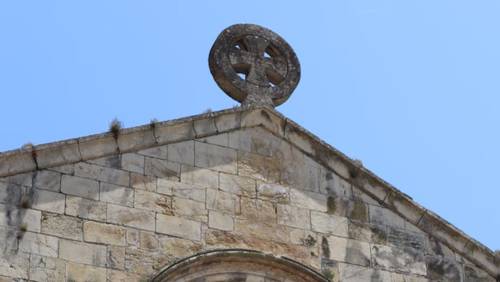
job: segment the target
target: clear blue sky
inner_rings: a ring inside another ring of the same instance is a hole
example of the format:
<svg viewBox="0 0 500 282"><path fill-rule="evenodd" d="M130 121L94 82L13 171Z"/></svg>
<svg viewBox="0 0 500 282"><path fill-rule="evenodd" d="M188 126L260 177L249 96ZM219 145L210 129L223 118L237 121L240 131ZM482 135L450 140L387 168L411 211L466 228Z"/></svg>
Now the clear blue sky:
<svg viewBox="0 0 500 282"><path fill-rule="evenodd" d="M292 97L278 110L353 158L359 159L371 170L492 249L500 249L500 187L498 183L500 152L500 2L496 0L472 1L256 1L4 1L0 2L0 151L17 148L28 142L39 144L106 131L110 120L117 116L127 127L148 123L152 118L164 120L231 107L236 104L217 87L210 74L207 62L209 49L219 32L233 23L257 23L278 32L294 47L302 66L302 80Z"/></svg>

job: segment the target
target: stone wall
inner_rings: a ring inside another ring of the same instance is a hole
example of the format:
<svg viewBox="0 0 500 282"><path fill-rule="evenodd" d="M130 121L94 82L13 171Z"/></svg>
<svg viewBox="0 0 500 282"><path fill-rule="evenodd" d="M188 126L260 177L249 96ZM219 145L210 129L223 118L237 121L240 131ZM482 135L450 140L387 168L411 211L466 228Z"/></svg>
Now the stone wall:
<svg viewBox="0 0 500 282"><path fill-rule="evenodd" d="M224 248L245 248L288 257L316 269L333 281L497 281L480 268L363 192L356 181L344 177L319 163L288 142L257 126L126 153L118 153L105 157L0 178L0 246L3 251L0 260L0 280L65 281L141 281L149 279L161 268L179 259L204 250Z"/></svg>

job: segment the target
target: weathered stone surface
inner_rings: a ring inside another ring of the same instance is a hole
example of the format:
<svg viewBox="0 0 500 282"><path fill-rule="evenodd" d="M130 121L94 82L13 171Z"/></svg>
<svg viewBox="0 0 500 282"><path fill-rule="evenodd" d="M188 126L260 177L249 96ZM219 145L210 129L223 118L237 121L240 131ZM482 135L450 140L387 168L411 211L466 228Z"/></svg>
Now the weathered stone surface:
<svg viewBox="0 0 500 282"><path fill-rule="evenodd" d="M185 122L183 123L174 124L164 123L160 123L155 127L155 131L156 139L158 144L162 144L180 141L194 139L195 135L192 122Z"/></svg>
<svg viewBox="0 0 500 282"><path fill-rule="evenodd" d="M433 280L456 281L463 281L464 277L463 276L462 266L455 260L437 256L426 256L426 262L428 274L429 279Z"/></svg>
<svg viewBox="0 0 500 282"><path fill-rule="evenodd" d="M240 126L241 117L241 113L238 111L231 111L231 112L220 115L215 116L214 121L215 119L215 124L219 132L223 132L239 128Z"/></svg>
<svg viewBox="0 0 500 282"><path fill-rule="evenodd" d="M210 211L209 214L209 218L208 223L210 228L212 228L227 231L231 231L234 229L234 225L233 218L229 215L224 214L216 211Z"/></svg>
<svg viewBox="0 0 500 282"><path fill-rule="evenodd" d="M159 238L160 247L163 253L167 254L176 258L182 258L198 252L203 248L200 243L184 239L164 236Z"/></svg>
<svg viewBox="0 0 500 282"><path fill-rule="evenodd" d="M225 172L236 174L237 170L237 155L236 150L215 145L204 143L199 142L195 142L195 166L199 167L206 168L213 170Z"/></svg>
<svg viewBox="0 0 500 282"><path fill-rule="evenodd" d="M283 157L283 153L288 149L285 144L282 144L283 141L265 129L261 127L255 127L234 131L229 133L229 146L235 149L242 151L259 154L265 156L281 158Z"/></svg>
<svg viewBox="0 0 500 282"><path fill-rule="evenodd" d="M83 198L87 198L93 200L99 200L99 184L97 181L89 179L73 176L63 175L62 180L61 187L61 191L66 194L83 197Z"/></svg>
<svg viewBox="0 0 500 282"><path fill-rule="evenodd" d="M218 190L211 189L207 189L206 200L206 205L207 209L215 210L231 214L239 213L241 208L240 198L236 195L228 193Z"/></svg>
<svg viewBox="0 0 500 282"><path fill-rule="evenodd" d="M309 210L298 208L291 206L279 204L277 209L278 215L278 224L280 224L298 228L303 229L310 229L310 219Z"/></svg>
<svg viewBox="0 0 500 282"><path fill-rule="evenodd" d="M85 241L89 242L105 244L113 245L117 245L126 246L126 229L122 227L114 225L90 221L86 221L83 225L83 237Z"/></svg>
<svg viewBox="0 0 500 282"><path fill-rule="evenodd" d="M144 156L137 154L132 153L128 153L126 154L122 154L121 157L121 169L142 174L144 173L145 160Z"/></svg>
<svg viewBox="0 0 500 282"><path fill-rule="evenodd" d="M21 209L8 205L4 205L0 204L0 226L14 226L18 228L22 226L25 227L27 231L40 232L41 226L41 212L37 210L27 209Z"/></svg>
<svg viewBox="0 0 500 282"><path fill-rule="evenodd" d="M125 267L125 262L126 252L125 247L112 245L108 245L107 248L106 267L109 269L118 269L123 270Z"/></svg>
<svg viewBox="0 0 500 282"><path fill-rule="evenodd" d="M388 243L398 247L407 248L413 248L417 250L424 251L426 247L425 238L423 234L413 232L389 227L387 234L387 239Z"/></svg>
<svg viewBox="0 0 500 282"><path fill-rule="evenodd" d="M281 177L282 182L286 184L294 187L298 189L319 192L319 186L320 174L321 170L319 165L315 161L310 158L306 156L301 152L296 149L292 149L284 155L285 159L282 164L283 170Z"/></svg>
<svg viewBox="0 0 500 282"><path fill-rule="evenodd" d="M311 222L312 230L317 232L331 234L344 237L347 237L348 233L348 222L347 218L333 215L329 215L321 212L311 211Z"/></svg>
<svg viewBox="0 0 500 282"><path fill-rule="evenodd" d="M59 257L66 260L73 262L92 265L105 267L106 263L106 246L67 240L60 240L59 249Z"/></svg>
<svg viewBox="0 0 500 282"><path fill-rule="evenodd" d="M45 168L64 164L74 162L81 160L81 157L77 141L75 140L69 140L65 141L61 141L56 144L51 144L36 146L36 150L37 168Z"/></svg>
<svg viewBox="0 0 500 282"><path fill-rule="evenodd" d="M153 130L154 130L151 125L147 126L143 126L138 128L134 128L121 130L118 136L117 143L119 148L121 152L126 152L143 148L148 146L152 146L156 144L156 142Z"/></svg>
<svg viewBox="0 0 500 282"><path fill-rule="evenodd" d="M144 249L148 249L153 250L158 249L159 245L159 241L155 234L156 233L140 231L140 236L139 238L140 242L140 248Z"/></svg>
<svg viewBox="0 0 500 282"><path fill-rule="evenodd" d="M65 209L65 195L60 193L42 190L34 189L33 203L32 207L35 209L46 211L63 214Z"/></svg>
<svg viewBox="0 0 500 282"><path fill-rule="evenodd" d="M218 179L218 173L215 171L183 165L181 169L182 170L181 175L181 182L188 184L194 184L200 187L214 188L218 188L219 184Z"/></svg>
<svg viewBox="0 0 500 282"><path fill-rule="evenodd" d="M402 218L398 215L388 209L377 206L369 205L370 222L376 224L381 224L391 226L397 228L404 229L405 227L404 219Z"/></svg>
<svg viewBox="0 0 500 282"><path fill-rule="evenodd" d="M132 207L134 203L134 190L130 188L125 187L107 183L101 182L100 185L100 201L112 203L114 204Z"/></svg>
<svg viewBox="0 0 500 282"><path fill-rule="evenodd" d="M176 197L172 201L172 211L169 215L175 215L202 222L207 222L208 211L205 206L205 203Z"/></svg>
<svg viewBox="0 0 500 282"><path fill-rule="evenodd" d="M5 276L13 278L17 278L28 279L28 272L29 258L29 254L21 253L14 256L0 256L0 273Z"/></svg>
<svg viewBox="0 0 500 282"><path fill-rule="evenodd" d="M257 197L260 198L267 199L283 203L288 203L290 200L290 188L282 185L274 184L262 183L264 184L259 184L257 187Z"/></svg>
<svg viewBox="0 0 500 282"><path fill-rule="evenodd" d="M59 237L76 240L82 240L82 220L77 218L58 214L42 213L41 228L41 232L47 234Z"/></svg>
<svg viewBox="0 0 500 282"><path fill-rule="evenodd" d="M168 160L171 161L175 162L189 165L194 166L194 162L195 158L194 153L195 152L194 145L194 141L191 140L189 141L182 142L170 144L168 146Z"/></svg>
<svg viewBox="0 0 500 282"><path fill-rule="evenodd" d="M277 183L280 181L281 171L283 166L281 162L277 158L263 156L256 154L238 151L238 174L244 176L250 177L271 183Z"/></svg>
<svg viewBox="0 0 500 282"><path fill-rule="evenodd" d="M370 250L370 245L365 242L332 236L328 236L327 239L329 250L330 258L334 260L348 263L353 264L365 266L370 266L370 261L371 257Z"/></svg>
<svg viewBox="0 0 500 282"><path fill-rule="evenodd" d="M157 178L153 176L144 175L135 173L131 173L130 178L130 184L132 188L142 190L150 191L155 192L157 189L157 183L160 179Z"/></svg>
<svg viewBox="0 0 500 282"><path fill-rule="evenodd" d="M392 271L398 271L417 274L420 275L426 275L427 271L425 261L423 254L411 248L399 248L380 245L372 245L372 255L374 266L379 267Z"/></svg>
<svg viewBox="0 0 500 282"><path fill-rule="evenodd" d="M215 121L211 115L211 113L206 113L203 118L193 120L193 125L196 137L197 138L204 137L210 135L216 134L217 133L217 129L215 125Z"/></svg>
<svg viewBox="0 0 500 282"><path fill-rule="evenodd" d="M25 232L23 236L19 243L19 250L29 253L50 257L58 257L58 238L41 234L29 232Z"/></svg>
<svg viewBox="0 0 500 282"><path fill-rule="evenodd" d="M327 212L327 196L319 193L312 192L299 190L295 189L291 189L290 194L290 204L296 206L307 209L319 211L323 212Z"/></svg>
<svg viewBox="0 0 500 282"><path fill-rule="evenodd" d="M31 255L30 260L30 265L29 274L30 280L41 282L50 282L55 281L60 282L65 281L66 271L66 264L63 260L47 257L36 255Z"/></svg>
<svg viewBox="0 0 500 282"><path fill-rule="evenodd" d="M197 141L210 144L217 145L225 147L228 147L229 137L227 133L223 133L225 134L221 134L209 136L197 139Z"/></svg>
<svg viewBox="0 0 500 282"><path fill-rule="evenodd" d="M65 214L81 218L94 220L101 221L106 221L106 203L98 201L89 200L84 198L70 196L66 196L66 201Z"/></svg>
<svg viewBox="0 0 500 282"><path fill-rule="evenodd" d="M81 153L82 160L94 159L99 157L116 153L118 150L117 141L110 135L106 136L102 136L96 137L93 136L84 138L80 138L79 143L79 149Z"/></svg>
<svg viewBox="0 0 500 282"><path fill-rule="evenodd" d="M156 232L157 232L174 236L178 236L184 238L197 241L201 240L201 223L195 221L184 219L178 217L159 214L157 214L156 223Z"/></svg>
<svg viewBox="0 0 500 282"><path fill-rule="evenodd" d="M485 271L478 268L474 266L469 264L465 264L464 267L464 281L467 282L495 282L495 278L492 277L485 272Z"/></svg>
<svg viewBox="0 0 500 282"><path fill-rule="evenodd" d="M61 175L60 173L47 170L41 170L36 173L36 175L33 180L34 182L34 186L40 189L44 189L56 192L60 192L61 182Z"/></svg>
<svg viewBox="0 0 500 282"><path fill-rule="evenodd" d="M339 281L346 282L371 281L369 282L382 282L391 281L391 275L389 272L376 269L368 268L350 264L345 264L343 263L339 265L340 278Z"/></svg>
<svg viewBox="0 0 500 282"><path fill-rule="evenodd" d="M256 181L251 178L228 174L220 173L219 178L219 188L224 191L235 194L242 195L250 197L256 197Z"/></svg>
<svg viewBox="0 0 500 282"><path fill-rule="evenodd" d="M147 175L159 177L164 178L170 178L175 179L179 177L180 171L180 165L175 163L159 159L152 158L146 157L145 162L145 174Z"/></svg>
<svg viewBox="0 0 500 282"><path fill-rule="evenodd" d="M87 163L81 162L75 165L75 175L78 176L97 180L113 184L124 186L129 186L129 172L112 168L89 164Z"/></svg>
<svg viewBox="0 0 500 282"><path fill-rule="evenodd" d="M387 244L387 227L383 225L370 224L361 222L351 221L349 224L349 238L350 238L362 241L367 242L378 244Z"/></svg>
<svg viewBox="0 0 500 282"><path fill-rule="evenodd" d="M9 153L0 154L0 175L4 176L5 175L10 175L27 171L36 170L36 165L32 157L31 151L27 150L23 150L21 151L17 151Z"/></svg>
<svg viewBox="0 0 500 282"><path fill-rule="evenodd" d="M166 187L169 187L171 190L171 194L177 198L181 198L188 199L204 203L206 198L206 190L204 187L193 184L187 184L179 182L173 182L167 183L165 182ZM167 189L164 194L168 194L168 188Z"/></svg>
<svg viewBox="0 0 500 282"><path fill-rule="evenodd" d="M130 208L111 204L107 204L107 221L110 223L119 224L132 227L151 231L155 231L155 216L154 212L149 211L140 209Z"/></svg>
<svg viewBox="0 0 500 282"><path fill-rule="evenodd" d="M138 155L139 154L150 157L162 159L167 160L168 156L168 145L166 145L162 146L152 147L150 148L138 151Z"/></svg>
<svg viewBox="0 0 500 282"><path fill-rule="evenodd" d="M67 268L67 281L85 281L102 282L106 282L106 268L94 267L80 264L72 263L68 263Z"/></svg>
<svg viewBox="0 0 500 282"><path fill-rule="evenodd" d="M134 207L142 209L145 209L158 212L164 214L172 214L172 202L171 197L164 195L156 193L141 190L137 190L135 194L135 198Z"/></svg>

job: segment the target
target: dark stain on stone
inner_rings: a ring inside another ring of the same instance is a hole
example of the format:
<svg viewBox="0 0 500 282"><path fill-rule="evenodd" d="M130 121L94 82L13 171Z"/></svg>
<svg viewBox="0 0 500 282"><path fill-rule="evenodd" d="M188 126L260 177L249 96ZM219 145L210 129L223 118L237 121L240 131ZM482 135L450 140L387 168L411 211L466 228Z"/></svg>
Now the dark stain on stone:
<svg viewBox="0 0 500 282"><path fill-rule="evenodd" d="M307 237L302 240L304 245L304 246L309 247L313 247L316 243L316 239L310 235L307 236Z"/></svg>
<svg viewBox="0 0 500 282"><path fill-rule="evenodd" d="M354 264L362 265L366 266L370 264L370 258L361 252L361 244L355 241L350 241L350 245L347 249L346 256L346 261Z"/></svg>
<svg viewBox="0 0 500 282"><path fill-rule="evenodd" d="M348 213L349 211L348 217L353 220L356 220L366 222L368 221L368 216L367 207L363 202L355 200L350 202L349 208Z"/></svg>
<svg viewBox="0 0 500 282"><path fill-rule="evenodd" d="M272 122L272 120L268 112L264 110L261 110L260 113L268 122Z"/></svg>
<svg viewBox="0 0 500 282"><path fill-rule="evenodd" d="M324 237L322 237L321 247L322 251L322 257L325 258L330 258L330 252L328 240Z"/></svg>
<svg viewBox="0 0 500 282"><path fill-rule="evenodd" d="M105 160L105 164L108 168L109 167L117 169L121 169L122 168L121 161L121 154L117 154L119 155L114 155L106 158Z"/></svg>
<svg viewBox="0 0 500 282"><path fill-rule="evenodd" d="M331 172L327 172L325 176L325 179L328 180L332 180L333 178L333 174Z"/></svg>
<svg viewBox="0 0 500 282"><path fill-rule="evenodd" d="M446 281L462 281L459 268L456 262L450 260L443 257L435 256L428 256L426 259L428 275L431 280L439 280L445 278Z"/></svg>
<svg viewBox="0 0 500 282"><path fill-rule="evenodd" d="M330 215L331 214L335 213L336 209L336 202L334 197L332 196L328 196L327 201L327 211Z"/></svg>

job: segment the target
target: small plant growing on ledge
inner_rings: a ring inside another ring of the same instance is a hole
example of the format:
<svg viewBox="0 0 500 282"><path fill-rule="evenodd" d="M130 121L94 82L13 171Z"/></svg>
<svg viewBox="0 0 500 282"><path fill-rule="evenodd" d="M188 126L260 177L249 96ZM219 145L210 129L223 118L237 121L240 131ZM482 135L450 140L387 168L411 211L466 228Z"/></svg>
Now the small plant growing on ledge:
<svg viewBox="0 0 500 282"><path fill-rule="evenodd" d="M120 121L116 118L114 118L111 122L109 126L109 131L112 133L113 137L115 140L119 138L118 137L122 128L122 122Z"/></svg>

